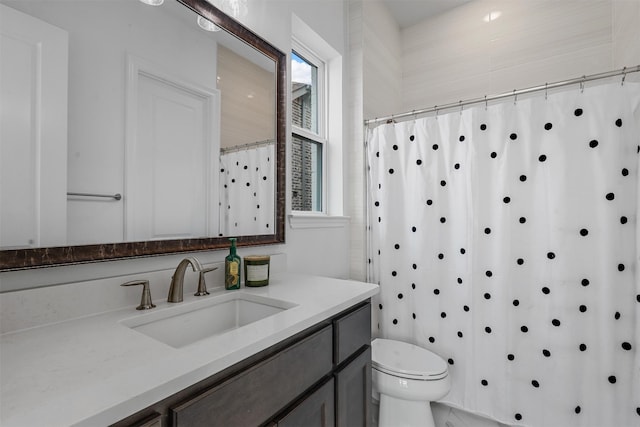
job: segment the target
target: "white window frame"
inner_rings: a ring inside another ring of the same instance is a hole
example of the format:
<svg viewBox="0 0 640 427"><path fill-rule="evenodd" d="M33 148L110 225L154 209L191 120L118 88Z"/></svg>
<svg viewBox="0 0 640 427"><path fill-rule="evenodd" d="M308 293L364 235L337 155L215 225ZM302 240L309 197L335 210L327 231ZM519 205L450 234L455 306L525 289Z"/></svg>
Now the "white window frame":
<svg viewBox="0 0 640 427"><path fill-rule="evenodd" d="M349 222L349 217L344 216L345 195L344 132L345 128L343 95L345 78L342 54L333 47L293 12L292 17L292 40L296 40L297 45L292 44L292 49L304 57L301 47L311 52L324 63L325 69L323 81L323 104L321 111L324 116L323 136L324 140L323 149L323 169L322 212L316 211L299 211L289 210L289 224L292 229L313 228L346 227ZM287 199L291 201L291 181L289 181ZM289 138L293 137L295 130L290 128Z"/></svg>
<svg viewBox="0 0 640 427"><path fill-rule="evenodd" d="M328 214L327 197L327 148L328 142L326 136L328 132L327 113L327 79L328 81L326 62L301 42L297 38L293 37L291 50L296 52L300 57L317 68L317 86L316 90L317 94L316 116L318 133L302 128L291 123L292 134L305 138L317 143L322 147L321 152L322 159L321 182L321 192L320 196L321 210L313 210L309 211L297 210L292 210L293 214ZM317 195L312 193L312 197Z"/></svg>

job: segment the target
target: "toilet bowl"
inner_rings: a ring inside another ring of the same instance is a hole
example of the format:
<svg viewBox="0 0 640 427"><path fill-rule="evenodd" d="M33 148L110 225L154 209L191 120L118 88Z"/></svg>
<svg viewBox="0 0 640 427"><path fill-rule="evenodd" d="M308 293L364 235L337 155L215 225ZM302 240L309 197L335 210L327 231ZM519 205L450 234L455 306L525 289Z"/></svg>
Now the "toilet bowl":
<svg viewBox="0 0 640 427"><path fill-rule="evenodd" d="M451 387L451 380L448 374L447 363L437 355L421 347L400 341L376 338L372 342L372 379L374 396L379 395L379 412L378 423L379 427L435 427L431 411L430 402L443 398L449 391Z"/></svg>

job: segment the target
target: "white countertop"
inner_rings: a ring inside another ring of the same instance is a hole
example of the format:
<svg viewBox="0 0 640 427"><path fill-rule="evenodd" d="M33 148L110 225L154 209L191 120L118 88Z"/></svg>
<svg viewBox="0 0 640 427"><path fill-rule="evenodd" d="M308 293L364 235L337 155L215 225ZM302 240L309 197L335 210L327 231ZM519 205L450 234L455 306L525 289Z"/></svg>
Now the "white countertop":
<svg viewBox="0 0 640 427"><path fill-rule="evenodd" d="M178 349L157 341L122 324L123 320L145 315L148 311L136 311L134 307L0 335L0 423L3 427L62 426L101 426L113 423L216 373L353 305L378 293L378 286L374 284L312 276L286 274L271 277L269 286L221 292L244 292L292 302L296 306L223 335L211 337ZM178 304L187 305L221 294L217 292L205 297L195 297L185 293L185 301ZM171 309L177 305L154 301L157 306L152 312Z"/></svg>

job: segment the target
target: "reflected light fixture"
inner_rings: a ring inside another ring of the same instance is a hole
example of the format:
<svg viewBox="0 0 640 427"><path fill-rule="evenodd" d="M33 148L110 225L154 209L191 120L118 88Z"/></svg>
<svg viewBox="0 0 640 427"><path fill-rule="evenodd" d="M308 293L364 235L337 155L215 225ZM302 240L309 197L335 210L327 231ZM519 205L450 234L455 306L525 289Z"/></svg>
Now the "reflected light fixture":
<svg viewBox="0 0 640 427"><path fill-rule="evenodd" d="M236 19L243 18L248 14L248 9L247 0L222 0L220 7L222 11L232 16Z"/></svg>
<svg viewBox="0 0 640 427"><path fill-rule="evenodd" d="M214 32L220 30L220 28L214 24L209 20L201 16L197 16L197 23L199 27L206 31Z"/></svg>
<svg viewBox="0 0 640 427"><path fill-rule="evenodd" d="M497 19L501 16L502 12L500 11L493 11L484 16L483 20L488 23L489 23Z"/></svg>
<svg viewBox="0 0 640 427"><path fill-rule="evenodd" d="M140 0L142 3L153 6L159 6L163 4L164 2L164 0Z"/></svg>

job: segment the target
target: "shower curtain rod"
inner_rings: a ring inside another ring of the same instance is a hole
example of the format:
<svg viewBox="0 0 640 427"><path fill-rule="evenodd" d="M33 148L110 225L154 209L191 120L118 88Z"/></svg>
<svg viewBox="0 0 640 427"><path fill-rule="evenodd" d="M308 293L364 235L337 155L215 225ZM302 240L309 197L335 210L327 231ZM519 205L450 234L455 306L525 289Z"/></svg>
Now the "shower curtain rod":
<svg viewBox="0 0 640 427"><path fill-rule="evenodd" d="M458 107L459 108L468 105L487 102L534 92L538 91L551 89L574 84L580 84L581 86L586 82L623 75L622 84L624 84L624 80L627 74L636 72L640 72L640 65L632 67L626 67L617 70L575 78L568 80L560 81L513 91L500 94L471 99L428 108L411 111L379 118L369 119L364 121L365 126L373 124L384 123L397 119L425 114Z"/></svg>
<svg viewBox="0 0 640 427"><path fill-rule="evenodd" d="M244 144L220 149L221 154L227 154L233 152L240 151L253 148L257 148L261 146L266 146L274 143L274 140L265 140L261 141L247 143Z"/></svg>

